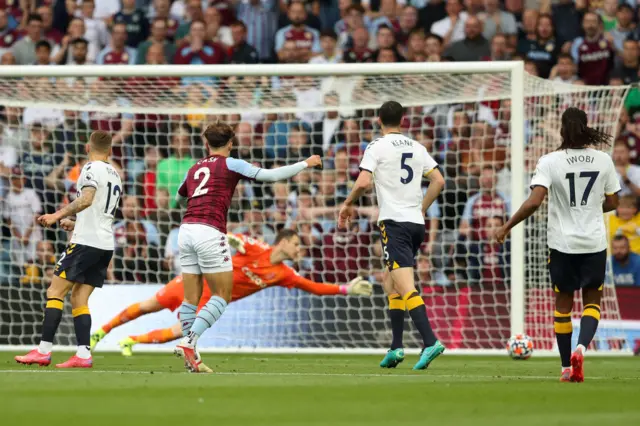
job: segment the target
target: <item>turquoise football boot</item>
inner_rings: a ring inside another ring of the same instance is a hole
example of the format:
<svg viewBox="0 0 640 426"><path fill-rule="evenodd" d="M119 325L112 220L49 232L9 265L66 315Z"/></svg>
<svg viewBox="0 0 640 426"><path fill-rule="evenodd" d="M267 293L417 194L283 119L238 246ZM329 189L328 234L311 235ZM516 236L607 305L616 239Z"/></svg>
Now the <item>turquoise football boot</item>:
<svg viewBox="0 0 640 426"><path fill-rule="evenodd" d="M422 370L427 368L432 361L444 352L445 348L438 340L434 345L423 349L421 353L419 361L414 365L413 370Z"/></svg>
<svg viewBox="0 0 640 426"><path fill-rule="evenodd" d="M401 347L397 349L389 350L380 364L380 367L385 368L394 368L404 360L404 351Z"/></svg>

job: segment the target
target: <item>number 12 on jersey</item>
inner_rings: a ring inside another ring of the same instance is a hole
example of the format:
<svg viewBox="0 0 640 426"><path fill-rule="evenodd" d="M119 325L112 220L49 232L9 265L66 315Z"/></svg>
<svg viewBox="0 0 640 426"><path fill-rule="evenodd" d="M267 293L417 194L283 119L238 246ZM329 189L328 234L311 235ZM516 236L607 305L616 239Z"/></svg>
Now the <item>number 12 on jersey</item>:
<svg viewBox="0 0 640 426"><path fill-rule="evenodd" d="M587 204L588 198L595 182L599 174L599 171L584 171L579 173L579 178L590 178L585 188L581 201L581 206L585 206ZM575 208L576 204L575 177L575 173L567 173L565 177L569 180L569 184L570 206Z"/></svg>

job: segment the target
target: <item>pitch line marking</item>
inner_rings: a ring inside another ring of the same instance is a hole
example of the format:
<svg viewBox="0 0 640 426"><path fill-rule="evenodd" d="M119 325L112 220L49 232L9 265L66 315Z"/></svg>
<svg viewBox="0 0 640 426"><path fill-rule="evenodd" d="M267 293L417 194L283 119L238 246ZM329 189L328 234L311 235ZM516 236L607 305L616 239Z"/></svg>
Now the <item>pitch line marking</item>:
<svg viewBox="0 0 640 426"><path fill-rule="evenodd" d="M425 374L417 374L413 375L397 374L353 373L298 373L276 372L216 372L212 374L201 374L201 376L251 376L274 377L334 377L375 378L379 377L388 378L425 379L433 378L444 379L467 379L462 381L472 381L491 380L495 381L516 380L557 380L558 376L521 376L503 375L497 376L483 375ZM181 373L150 371L87 370L48 370L44 369L36 370L21 370L13 369L11 370L0 370L0 374L73 374L82 373L115 374L151 375L158 374L166 375L169 374L193 374L186 372ZM611 377L588 376L587 380L611 380ZM621 378L624 380L640 380L640 376L630 378Z"/></svg>

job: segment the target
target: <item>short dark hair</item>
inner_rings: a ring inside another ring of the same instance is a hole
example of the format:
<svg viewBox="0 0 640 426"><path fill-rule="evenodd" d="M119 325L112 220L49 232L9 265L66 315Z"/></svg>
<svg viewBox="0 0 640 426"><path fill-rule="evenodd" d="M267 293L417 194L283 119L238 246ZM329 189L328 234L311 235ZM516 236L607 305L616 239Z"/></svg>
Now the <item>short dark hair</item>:
<svg viewBox="0 0 640 426"><path fill-rule="evenodd" d="M618 12L623 11L621 10L625 9L631 12L632 13L634 12L633 8L628 4L627 3L623 3L618 6L617 11Z"/></svg>
<svg viewBox="0 0 640 426"><path fill-rule="evenodd" d="M292 229L282 229L277 235L274 244L277 244L276 245L283 240L288 240L298 235L297 231L296 231Z"/></svg>
<svg viewBox="0 0 640 426"><path fill-rule="evenodd" d="M80 37L72 40L71 43L73 45L83 44L87 47L89 43L88 42L85 38L81 37Z"/></svg>
<svg viewBox="0 0 640 426"><path fill-rule="evenodd" d="M235 137L235 133L230 125L226 123L218 121L216 123L208 125L205 129L202 135L206 141L209 148L214 149L220 148L224 146Z"/></svg>
<svg viewBox="0 0 640 426"><path fill-rule="evenodd" d="M574 60L573 57L569 54L565 53L560 53L557 57L557 61L559 61L561 59L569 59L573 64Z"/></svg>
<svg viewBox="0 0 640 426"><path fill-rule="evenodd" d="M336 33L333 29L326 29L322 31L320 35L320 38L327 37L334 39L332 40L337 40L338 38L337 34Z"/></svg>
<svg viewBox="0 0 640 426"><path fill-rule="evenodd" d="M247 29L246 25L243 21L239 20L234 20L230 25L230 26L234 26L241 27L246 31Z"/></svg>
<svg viewBox="0 0 640 426"><path fill-rule="evenodd" d="M612 240L613 242L620 241L626 241L628 245L629 243L629 242L628 238L624 235L615 235Z"/></svg>
<svg viewBox="0 0 640 426"><path fill-rule="evenodd" d="M404 113L404 109L401 104L395 101L387 101L381 106L379 110L378 115L383 125L389 127L396 127L401 124Z"/></svg>
<svg viewBox="0 0 640 426"><path fill-rule="evenodd" d="M35 45L35 50L37 50L44 47L51 51L51 44L46 40L39 40Z"/></svg>
<svg viewBox="0 0 640 426"><path fill-rule="evenodd" d="M38 14L37 14L33 13L35 14L30 14L28 17L27 24L31 23L33 21L37 21L41 23L43 23L42 17Z"/></svg>
<svg viewBox="0 0 640 426"><path fill-rule="evenodd" d="M427 33L425 36L425 40L432 38L436 39L442 46L443 43L443 38L440 36L436 34L432 33Z"/></svg>

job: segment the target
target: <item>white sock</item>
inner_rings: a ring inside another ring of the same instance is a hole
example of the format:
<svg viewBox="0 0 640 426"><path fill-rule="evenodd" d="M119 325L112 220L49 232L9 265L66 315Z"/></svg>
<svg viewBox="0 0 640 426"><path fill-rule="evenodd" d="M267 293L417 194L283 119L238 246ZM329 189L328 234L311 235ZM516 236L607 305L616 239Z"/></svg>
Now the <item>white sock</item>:
<svg viewBox="0 0 640 426"><path fill-rule="evenodd" d="M91 358L91 353L88 346L85 346L81 345L77 347L76 357L83 359L87 359Z"/></svg>
<svg viewBox="0 0 640 426"><path fill-rule="evenodd" d="M182 339L181 344L195 348L197 341L199 337L197 334L192 331L191 331Z"/></svg>
<svg viewBox="0 0 640 426"><path fill-rule="evenodd" d="M578 346L577 344L576 350L578 350L584 355L586 352L586 347L585 349L584 345L579 344Z"/></svg>
<svg viewBox="0 0 640 426"><path fill-rule="evenodd" d="M52 342L49 342L41 341L37 349L40 354L49 354L52 350Z"/></svg>
<svg viewBox="0 0 640 426"><path fill-rule="evenodd" d="M561 367L561 373L563 373L566 369L570 369L572 367L568 366L570 367Z"/></svg>

